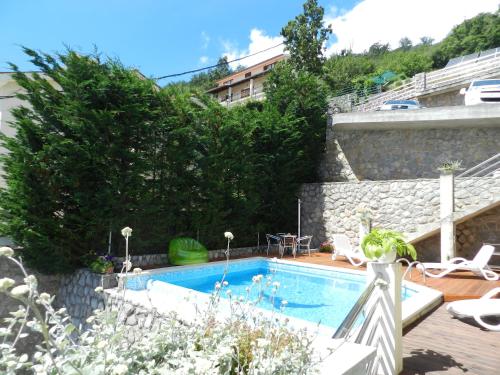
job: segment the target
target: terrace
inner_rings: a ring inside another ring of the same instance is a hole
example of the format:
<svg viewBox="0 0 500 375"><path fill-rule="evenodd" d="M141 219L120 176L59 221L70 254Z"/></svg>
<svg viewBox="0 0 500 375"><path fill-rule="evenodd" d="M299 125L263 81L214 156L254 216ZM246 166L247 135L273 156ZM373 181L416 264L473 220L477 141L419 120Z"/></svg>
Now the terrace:
<svg viewBox="0 0 500 375"><path fill-rule="evenodd" d="M494 287L500 287L500 281L486 281L469 272L459 272L453 273L446 278L438 279L427 278L426 283L419 272L414 271L412 281L443 292L444 302L436 308L404 330L403 343L403 371L400 375L433 374L495 374L500 365L498 333L485 330L474 325L455 319L445 310L446 302L462 299L478 298ZM333 261L328 253L313 253L310 257L306 255L299 256L291 261L351 269L356 268L343 259Z"/></svg>

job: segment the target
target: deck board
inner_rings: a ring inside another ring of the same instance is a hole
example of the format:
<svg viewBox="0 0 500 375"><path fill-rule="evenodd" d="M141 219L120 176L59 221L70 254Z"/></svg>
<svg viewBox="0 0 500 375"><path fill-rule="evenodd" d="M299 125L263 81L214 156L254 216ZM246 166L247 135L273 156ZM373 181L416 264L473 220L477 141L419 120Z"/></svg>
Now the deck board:
<svg viewBox="0 0 500 375"><path fill-rule="evenodd" d="M478 375L495 375L500 374L500 332L487 331L471 323L452 318L445 308L446 302L405 330L403 340L403 371L400 375L442 374L453 375L457 374ZM440 290L444 295L446 301L468 298L478 298L491 289L500 285L500 281L488 281L468 272L457 272L440 279L427 278L425 285L422 277L417 275L418 271L414 271L412 281ZM364 267L355 267L341 257L335 261L331 259L330 254L315 253L310 256L298 256L294 261L353 269L364 269ZM288 256L286 260L294 260Z"/></svg>
<svg viewBox="0 0 500 375"><path fill-rule="evenodd" d="M442 305L406 332L403 338L403 375L432 374L444 374L493 375L500 374L500 333L487 331L467 322L452 318L445 309L445 305Z"/></svg>

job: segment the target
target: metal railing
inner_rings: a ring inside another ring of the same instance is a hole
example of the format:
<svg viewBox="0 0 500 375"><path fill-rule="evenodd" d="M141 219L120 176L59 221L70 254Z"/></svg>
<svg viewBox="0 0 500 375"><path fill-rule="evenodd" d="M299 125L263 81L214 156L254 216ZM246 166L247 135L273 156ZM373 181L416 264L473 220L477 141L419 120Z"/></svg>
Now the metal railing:
<svg viewBox="0 0 500 375"><path fill-rule="evenodd" d="M332 338L335 339L346 339L351 336L353 328L355 327L356 322L361 315L369 299L372 295L374 290L381 282L386 283L381 277L377 277L371 281L365 289L347 315L334 334ZM369 315L373 314L373 308L365 318L365 322L363 325L369 320Z"/></svg>
<svg viewBox="0 0 500 375"><path fill-rule="evenodd" d="M481 208L483 206L491 204L500 199L494 192L496 188L494 187L500 185L500 153L495 155L465 171L456 176L454 185L455 203L455 208L457 212L462 212L475 207Z"/></svg>
<svg viewBox="0 0 500 375"><path fill-rule="evenodd" d="M241 93L234 93L226 100L224 100L220 103L222 104L226 103L228 107L251 99L256 100L260 100L264 98L265 96L264 87L262 86L256 86L258 87L254 87L252 92L244 93L244 95L241 95Z"/></svg>
<svg viewBox="0 0 500 375"><path fill-rule="evenodd" d="M482 79L494 77L500 75L500 53L495 53L482 56L472 60L468 60L442 69L426 73L419 73L407 81L403 81L401 85L390 90L361 98L357 96L355 91L353 91L331 99L331 103L334 105L338 102L343 100L342 97L355 98L356 102L341 108L344 111L369 111L377 109L384 102L388 100L394 100L413 99L425 94L438 91L466 85L475 79Z"/></svg>
<svg viewBox="0 0 500 375"><path fill-rule="evenodd" d="M500 174L500 152L492 157L467 170L460 174L456 177L486 177L495 176L496 174Z"/></svg>

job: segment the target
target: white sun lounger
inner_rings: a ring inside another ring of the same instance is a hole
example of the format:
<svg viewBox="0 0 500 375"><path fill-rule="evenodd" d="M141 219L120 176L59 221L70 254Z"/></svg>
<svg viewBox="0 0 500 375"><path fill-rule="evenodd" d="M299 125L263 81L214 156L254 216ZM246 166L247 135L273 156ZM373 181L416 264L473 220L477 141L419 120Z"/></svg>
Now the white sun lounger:
<svg viewBox="0 0 500 375"><path fill-rule="evenodd" d="M454 271L469 271L488 280L498 280L500 276L489 268L488 263L494 251L494 247L490 245L483 245L476 255L471 261L460 257L450 259L448 262L438 263L423 263L423 267L417 264L417 268L426 274L426 276L437 278L443 277ZM438 273L429 272L433 269L443 270Z"/></svg>
<svg viewBox="0 0 500 375"><path fill-rule="evenodd" d="M500 317L500 298L491 298L500 293L500 286L491 290L479 299L469 299L451 302L446 307L447 311L452 315L460 319L467 318L473 318L480 326L493 331L500 331L500 324L496 325L487 324L483 319L485 317Z"/></svg>
<svg viewBox="0 0 500 375"><path fill-rule="evenodd" d="M339 254L347 258L351 264L357 267L368 261L363 252L358 248L354 250L349 239L345 234L333 234L333 240L334 250L332 254L332 258L334 261Z"/></svg>

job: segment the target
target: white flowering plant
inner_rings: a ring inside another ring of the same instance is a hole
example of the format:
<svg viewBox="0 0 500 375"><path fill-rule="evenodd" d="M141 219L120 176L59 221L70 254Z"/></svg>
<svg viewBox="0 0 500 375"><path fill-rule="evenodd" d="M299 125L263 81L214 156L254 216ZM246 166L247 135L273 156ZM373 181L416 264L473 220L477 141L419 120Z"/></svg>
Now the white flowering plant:
<svg viewBox="0 0 500 375"><path fill-rule="evenodd" d="M22 372L40 375L107 374L121 375L130 374L228 374L254 375L273 374L305 374L316 373L317 366L322 359L313 348L314 336L304 330L293 329L285 317L277 314L288 304L282 300L276 310L267 315L256 307L265 298L270 298L273 307L280 284L272 280L272 276L255 275L245 296L232 296L229 282L223 279L217 283L207 306L199 311L194 320L187 322L174 314L160 316L153 308L150 313L159 324L153 324L149 329L143 328L131 341L130 331L138 328L127 326L120 317L125 305L124 301L114 309L96 310L87 320L86 331L73 325L64 308L58 309L53 307L53 297L46 293L39 293L36 278L26 273L21 261L15 258L11 252L5 250L0 256L0 261L6 259L18 266L24 277L24 282L18 285L10 278L0 278L0 292L19 301L19 308L4 319L5 325L0 327L0 373L10 375ZM32 355L16 350L17 343L36 332L43 338ZM218 307L224 294L229 304L231 313L227 316L221 316ZM96 287L95 293L103 293L103 287ZM143 270L137 269L133 273L137 275Z"/></svg>

